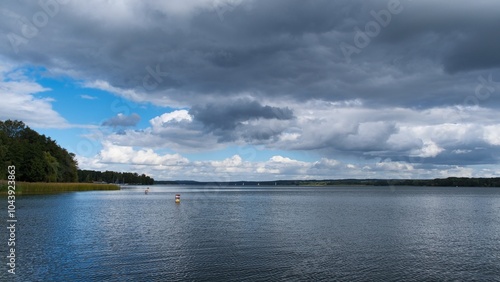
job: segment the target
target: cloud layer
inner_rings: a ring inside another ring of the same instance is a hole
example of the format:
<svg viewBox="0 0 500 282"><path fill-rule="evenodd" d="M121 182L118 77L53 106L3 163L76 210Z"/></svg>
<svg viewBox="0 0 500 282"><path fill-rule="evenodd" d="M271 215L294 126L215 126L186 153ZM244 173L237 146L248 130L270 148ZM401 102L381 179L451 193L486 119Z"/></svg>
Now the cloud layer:
<svg viewBox="0 0 500 282"><path fill-rule="evenodd" d="M49 15L43 23L36 17L45 11L43 5L35 5L30 1L7 2L2 9L4 16L0 22L0 29L10 37L0 43L1 54L11 59L42 65L53 70L83 78L89 81L104 81L116 89L137 91L136 98L166 105L191 105L196 102L250 93L253 97L281 99L338 101L359 98L375 103L430 107L439 104L460 104L474 89L477 76L468 73L477 70L494 70L500 66L498 19L496 12L500 7L499 2L482 0L480 4L463 1L369 1L272 1L255 0L245 1L171 1L167 4L150 1L92 2L65 1L60 4L54 0L53 16ZM348 63L341 47L342 43L354 46L359 50L352 54ZM384 21L383 11L398 11ZM498 104L498 97L490 97L490 103ZM11 41L15 34L21 41ZM223 11L223 21L218 15Z"/></svg>

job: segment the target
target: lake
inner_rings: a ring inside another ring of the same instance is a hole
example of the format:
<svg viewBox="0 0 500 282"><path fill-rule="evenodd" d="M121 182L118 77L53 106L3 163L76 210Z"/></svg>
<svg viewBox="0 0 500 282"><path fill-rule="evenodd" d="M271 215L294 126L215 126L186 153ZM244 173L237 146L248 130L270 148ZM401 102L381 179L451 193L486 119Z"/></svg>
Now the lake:
<svg viewBox="0 0 500 282"><path fill-rule="evenodd" d="M1 281L469 281L500 281L500 189L491 188L369 187L271 187L157 186L150 186L149 195L144 194L145 187L124 186L121 191L80 192L48 195L18 197L16 204L17 222L16 239L16 275L7 273L6 258L2 255ZM7 253L8 232L3 227L1 250L3 254ZM175 193L181 194L181 204L175 204Z"/></svg>

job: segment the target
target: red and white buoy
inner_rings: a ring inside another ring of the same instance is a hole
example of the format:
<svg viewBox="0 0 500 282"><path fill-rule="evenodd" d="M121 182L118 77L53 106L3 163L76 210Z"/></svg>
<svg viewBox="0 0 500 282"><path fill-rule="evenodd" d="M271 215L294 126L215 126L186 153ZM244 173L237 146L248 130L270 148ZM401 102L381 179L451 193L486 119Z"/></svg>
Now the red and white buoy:
<svg viewBox="0 0 500 282"><path fill-rule="evenodd" d="M176 194L175 197L175 203L180 203L180 194Z"/></svg>

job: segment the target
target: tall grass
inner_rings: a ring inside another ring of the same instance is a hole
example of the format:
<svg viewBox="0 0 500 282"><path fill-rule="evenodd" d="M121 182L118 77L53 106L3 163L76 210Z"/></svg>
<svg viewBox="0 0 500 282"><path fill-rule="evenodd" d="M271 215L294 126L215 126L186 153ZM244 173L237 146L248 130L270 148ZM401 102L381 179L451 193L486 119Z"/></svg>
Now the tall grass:
<svg viewBox="0 0 500 282"><path fill-rule="evenodd" d="M39 194L47 194L63 192L80 191L108 190L119 190L120 188L118 185L112 184L81 183L47 183L37 182L33 183L27 182L16 182L16 195ZM0 194L6 194L8 186L6 181L2 180L0 183Z"/></svg>

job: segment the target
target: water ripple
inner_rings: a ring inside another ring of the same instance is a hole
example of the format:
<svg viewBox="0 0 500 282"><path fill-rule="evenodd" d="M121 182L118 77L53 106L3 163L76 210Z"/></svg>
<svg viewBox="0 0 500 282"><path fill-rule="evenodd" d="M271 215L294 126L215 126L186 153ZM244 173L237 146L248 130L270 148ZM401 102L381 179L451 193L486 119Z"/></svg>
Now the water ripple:
<svg viewBox="0 0 500 282"><path fill-rule="evenodd" d="M434 190L414 188L395 190L351 187L329 188L216 188L162 187L154 186L146 197L140 187L117 191L74 193L57 195L24 197L19 200L19 267L17 281L466 281L500 281L500 190L475 188L469 189ZM182 204L174 204L174 194L182 192ZM0 276L3 282L7 277L5 271Z"/></svg>

